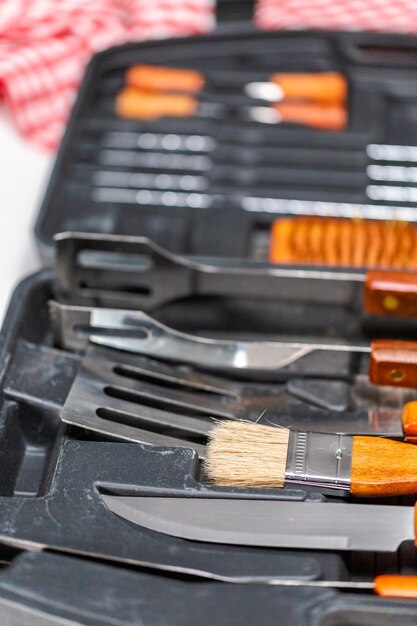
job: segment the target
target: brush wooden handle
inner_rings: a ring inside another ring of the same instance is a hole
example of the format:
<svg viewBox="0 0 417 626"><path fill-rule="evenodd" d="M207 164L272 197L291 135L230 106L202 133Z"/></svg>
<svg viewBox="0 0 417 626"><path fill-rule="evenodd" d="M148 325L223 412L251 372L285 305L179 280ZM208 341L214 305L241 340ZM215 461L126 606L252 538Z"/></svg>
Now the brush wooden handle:
<svg viewBox="0 0 417 626"><path fill-rule="evenodd" d="M417 494L417 446L379 437L353 436L351 476L351 491L352 495L364 497L383 496L391 496Z"/></svg>
<svg viewBox="0 0 417 626"><path fill-rule="evenodd" d="M402 341L396 340L374 340L371 344L371 352L369 368L369 378L372 383L382 385L417 388L417 342Z"/></svg>
<svg viewBox="0 0 417 626"><path fill-rule="evenodd" d="M343 75L338 72L324 72L320 73L278 73L271 76L270 82L277 84L281 87L286 98L314 100L313 101L330 104L342 104L346 100L347 92L347 82Z"/></svg>
<svg viewBox="0 0 417 626"><path fill-rule="evenodd" d="M364 294L364 307L367 312L374 314L396 315L401 316L412 317L417 316L417 273L376 270L370 271L366 274Z"/></svg>
<svg viewBox="0 0 417 626"><path fill-rule="evenodd" d="M127 71L126 78L126 84L136 88L157 91L171 91L196 93L203 89L205 82L204 76L198 71L187 69L163 67L142 64L133 66Z"/></svg>
<svg viewBox="0 0 417 626"><path fill-rule="evenodd" d="M374 580L374 592L380 596L394 598L402 598L417 599L417 576L393 575L379 575Z"/></svg>
<svg viewBox="0 0 417 626"><path fill-rule="evenodd" d="M188 117L194 115L197 109L198 104L194 97L182 94L155 93L137 89L132 87L126 87L118 93L116 99L115 112L119 117L129 119L157 119L164 116L177 117Z"/></svg>
<svg viewBox="0 0 417 626"><path fill-rule="evenodd" d="M319 104L310 104L286 101L271 106L279 113L283 122L302 124L309 127L335 131L340 131L346 128L347 122L347 113L345 108L337 105L331 106L326 106Z"/></svg>

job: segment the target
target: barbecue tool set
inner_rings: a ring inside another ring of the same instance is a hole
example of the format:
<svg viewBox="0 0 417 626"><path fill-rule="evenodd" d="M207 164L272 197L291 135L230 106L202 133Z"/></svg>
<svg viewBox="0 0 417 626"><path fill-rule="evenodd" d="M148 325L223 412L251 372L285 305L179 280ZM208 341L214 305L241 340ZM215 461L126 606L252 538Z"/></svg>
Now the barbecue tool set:
<svg viewBox="0 0 417 626"><path fill-rule="evenodd" d="M414 539L414 511L410 505L290 502L284 492L295 487L323 496L385 497L417 494L417 403L417 344L409 339L415 335L416 276L411 272L389 270L345 271L308 268L298 269L248 262L223 264L212 260L200 261L171 253L145 238L65 232L56 237L56 279L48 310L55 347L74 356L79 363L59 413L63 423L117 440L191 452L200 468L195 475L207 485L204 497L163 494L119 495L103 492L100 497L108 512L137 526L168 536L200 542L259 547L384 552L395 552L402 543ZM356 338L344 338L342 327L337 338L309 336L308 322L299 331L305 339L281 338L278 325L273 339L262 339L262 328L241 329L242 334L210 328L205 337L195 326L190 333L161 323L166 308L181 306L180 320L194 300L203 300L205 308L217 308L221 298L237 303L255 300L260 311L264 305L278 308L282 298L296 306L314 303L325 312L327 307L349 308L356 320ZM403 339L373 339L369 345L360 334L361 324L394 319L406 320ZM388 595L406 597L414 597L414 579L393 579ZM284 499L270 501L269 490L283 490ZM262 577L257 582L280 585L280 578ZM211 484L227 491L222 498L214 489ZM358 530L366 524L371 530L369 535ZM299 520L306 520L310 530L308 534ZM244 576L241 583L253 580Z"/></svg>
<svg viewBox="0 0 417 626"><path fill-rule="evenodd" d="M414 38L344 33L245 31L192 38L125 45L98 55L89 67L35 228L40 250L48 269L22 283L13 301L0 338L1 429L0 532L0 598L11 590L10 575L21 584L27 598L39 598L27 587L61 584L59 614L68 594L80 599L80 623L165 623L175 625L241 623L320 624L339 623L412 624L417 618L416 504L417 488L417 396L416 145L416 47ZM86 597L91 585L106 595L106 616Z"/></svg>

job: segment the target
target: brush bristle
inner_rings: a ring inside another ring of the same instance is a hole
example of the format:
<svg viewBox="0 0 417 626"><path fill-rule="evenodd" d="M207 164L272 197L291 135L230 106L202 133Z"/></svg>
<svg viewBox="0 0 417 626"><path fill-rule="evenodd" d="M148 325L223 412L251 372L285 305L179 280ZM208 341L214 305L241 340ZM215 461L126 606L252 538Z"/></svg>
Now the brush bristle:
<svg viewBox="0 0 417 626"><path fill-rule="evenodd" d="M224 421L215 426L210 433L206 456L205 469L208 478L218 485L223 485L245 487L283 487L285 475L289 435L289 430L285 428L261 425L246 421L232 422Z"/></svg>

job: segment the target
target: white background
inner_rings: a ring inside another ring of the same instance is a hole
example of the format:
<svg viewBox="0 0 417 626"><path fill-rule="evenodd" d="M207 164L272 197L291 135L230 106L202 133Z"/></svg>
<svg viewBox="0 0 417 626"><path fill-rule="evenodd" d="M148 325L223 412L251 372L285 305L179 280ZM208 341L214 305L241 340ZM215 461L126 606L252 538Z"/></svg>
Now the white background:
<svg viewBox="0 0 417 626"><path fill-rule="evenodd" d="M32 145L18 134L4 109L0 107L0 324L2 323L12 291L21 278L40 268L40 262L36 248L33 231L34 225L54 160L54 156Z"/></svg>

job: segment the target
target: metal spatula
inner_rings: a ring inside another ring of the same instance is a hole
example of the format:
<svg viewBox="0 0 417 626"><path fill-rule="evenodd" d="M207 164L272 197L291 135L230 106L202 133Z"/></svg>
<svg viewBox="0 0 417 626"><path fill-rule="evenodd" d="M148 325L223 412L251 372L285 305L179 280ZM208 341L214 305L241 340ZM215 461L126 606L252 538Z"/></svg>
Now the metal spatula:
<svg viewBox="0 0 417 626"><path fill-rule="evenodd" d="M213 424L213 419L243 419L257 421L261 418L269 423L300 429L324 432L336 432L386 434L402 437L401 408L407 400L414 399L415 393L403 391L400 402L397 389L392 397L387 389L379 388L377 394L365 380L359 379L353 384L347 401L350 412L318 408L317 395L328 386L328 381L314 381L317 393L308 393L311 381L293 380L288 384L241 383L199 373L187 367L163 364L149 359L104 348L90 347L68 396L61 416L64 422L118 438L157 445L168 445L195 448L203 459L205 450L204 442Z"/></svg>

